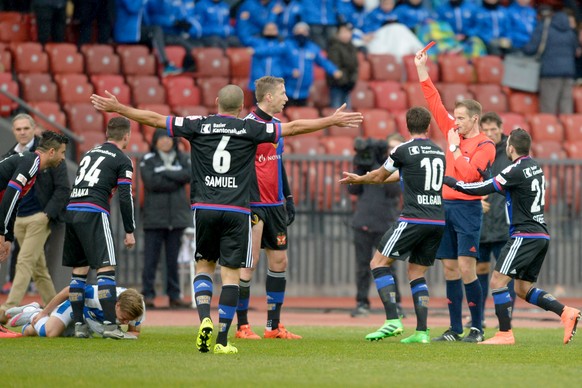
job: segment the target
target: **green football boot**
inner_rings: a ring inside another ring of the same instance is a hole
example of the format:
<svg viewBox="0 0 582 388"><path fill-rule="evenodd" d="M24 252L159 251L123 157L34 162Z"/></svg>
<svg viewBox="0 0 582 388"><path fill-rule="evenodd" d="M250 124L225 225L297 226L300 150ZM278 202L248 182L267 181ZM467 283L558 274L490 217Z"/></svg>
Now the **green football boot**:
<svg viewBox="0 0 582 388"><path fill-rule="evenodd" d="M375 341L383 339L383 338L396 336L402 334L404 330L403 325L400 319L393 319L389 320L386 320L384 325L376 331L367 335L366 335L365 339L371 341Z"/></svg>
<svg viewBox="0 0 582 388"><path fill-rule="evenodd" d="M430 342L430 334L429 336L430 329L425 330L427 331L417 331L412 335L408 337L401 340L400 342L403 343L418 343L429 344Z"/></svg>

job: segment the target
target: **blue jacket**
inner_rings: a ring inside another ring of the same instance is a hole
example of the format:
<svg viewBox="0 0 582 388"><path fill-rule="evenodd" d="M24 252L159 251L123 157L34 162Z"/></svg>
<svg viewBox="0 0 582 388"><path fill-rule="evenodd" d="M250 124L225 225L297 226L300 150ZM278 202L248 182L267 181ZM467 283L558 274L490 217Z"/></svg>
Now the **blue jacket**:
<svg viewBox="0 0 582 388"><path fill-rule="evenodd" d="M302 2L306 11L301 19L308 24L313 25L319 25L334 26L338 24L337 11L339 0L302 0Z"/></svg>
<svg viewBox="0 0 582 388"><path fill-rule="evenodd" d="M307 41L305 46L301 47L296 40L293 38L288 40L288 49L286 52L286 58L283 65L286 66L286 75L285 82L287 94L291 99L306 99L309 94L309 90L314 80L314 74L313 69L314 63L323 68L330 75L339 69L336 66L322 55L320 46L311 41ZM298 69L300 74L298 78L293 78L292 71Z"/></svg>
<svg viewBox="0 0 582 388"><path fill-rule="evenodd" d="M244 46L251 46L253 38L261 37L263 28L266 24L271 22L276 23L280 31L282 28L281 20L282 16L282 12L277 14L272 10L279 9L283 10L284 6L280 0L272 0L265 6L258 0L245 0L239 8L236 20L236 32L239 39Z"/></svg>
<svg viewBox="0 0 582 388"><path fill-rule="evenodd" d="M387 12L383 11L379 6L365 15L364 25L362 29L363 33L369 33L377 31L380 28L387 22L397 22L398 18L394 10Z"/></svg>
<svg viewBox="0 0 582 388"><path fill-rule="evenodd" d="M284 38L290 37L293 35L292 31L294 26L301 20L303 11L303 7L300 0L292 0L286 6L284 11L281 16L280 20L281 24L280 30L280 35Z"/></svg>
<svg viewBox="0 0 582 388"><path fill-rule="evenodd" d="M556 12L553 16L550 24L546 47L541 57L541 64L540 77L545 78L559 77L562 78L574 78L576 73L575 64L575 53L578 46L578 40L575 31L570 27L567 14L560 12ZM524 54L535 55L541 40L544 22L539 22L534 30L531 41L523 47Z"/></svg>
<svg viewBox="0 0 582 388"><path fill-rule="evenodd" d="M449 2L438 9L438 19L449 23L456 34L462 34L466 36L473 36L476 23L476 7L472 4L464 1L460 6L456 7L451 6Z"/></svg>
<svg viewBox="0 0 582 388"><path fill-rule="evenodd" d="M509 38L511 39L513 48L521 48L530 41L533 32L536 25L536 20L537 14L533 7L529 6L522 6L515 2L506 9L510 20Z"/></svg>
<svg viewBox="0 0 582 388"><path fill-rule="evenodd" d="M142 20L144 13L144 6L147 0L116 0L116 21L114 25L114 41L118 43L136 43L140 41L141 37L141 30Z"/></svg>
<svg viewBox="0 0 582 388"><path fill-rule="evenodd" d="M482 6L477 8L476 15L476 25L474 33L488 45L492 40L502 38L502 37L509 38L509 19L506 7L499 6L494 10L487 9Z"/></svg>
<svg viewBox="0 0 582 388"><path fill-rule="evenodd" d="M353 28L361 30L363 28L366 14L364 5L359 7L354 4L352 0L340 0L338 4L338 16L342 22L352 24Z"/></svg>
<svg viewBox="0 0 582 388"><path fill-rule="evenodd" d="M255 38L251 40L251 45L254 51L251 63L251 73L249 79L249 90L254 92L255 88L254 81L263 76L269 75L279 77L285 77L285 71L283 62L287 52L289 49L286 42L280 41L277 39Z"/></svg>
<svg viewBox="0 0 582 388"><path fill-rule="evenodd" d="M194 16L202 28L201 34L203 37L210 36L219 36L224 38L232 35L234 31L230 23L230 10L228 5L223 0L217 3L211 0L201 0L196 5L194 12Z"/></svg>
<svg viewBox="0 0 582 388"><path fill-rule="evenodd" d="M396 7L393 11L396 15L399 23L401 23L405 25L409 28L414 31L416 27L423 24L426 20L430 18L434 18L433 13L421 5L419 6L413 6L409 4L401 4Z"/></svg>
<svg viewBox="0 0 582 388"><path fill-rule="evenodd" d="M180 35L184 32L186 32L192 37L201 37L201 25L194 16L194 8L192 0L185 1L179 0L147 0L146 9L146 13L144 17L144 25L156 25L161 27L165 34L170 35ZM184 31L174 27L174 23L179 20L186 20L192 24L192 26L189 31Z"/></svg>

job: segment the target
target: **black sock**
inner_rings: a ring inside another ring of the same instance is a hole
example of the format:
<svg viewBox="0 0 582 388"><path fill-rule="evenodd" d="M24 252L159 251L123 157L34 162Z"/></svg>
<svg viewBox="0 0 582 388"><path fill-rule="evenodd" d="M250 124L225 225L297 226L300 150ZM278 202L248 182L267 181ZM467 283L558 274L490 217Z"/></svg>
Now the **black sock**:
<svg viewBox="0 0 582 388"><path fill-rule="evenodd" d="M512 306L512 301L507 287L503 287L503 288L492 290L492 294L495 306L495 312L499 322L499 331L507 331L511 330Z"/></svg>
<svg viewBox="0 0 582 388"><path fill-rule="evenodd" d="M565 306L558 301L554 296L541 289L536 288L532 287L528 292L526 296L526 301L543 309L547 311L552 311L560 317Z"/></svg>
<svg viewBox="0 0 582 388"><path fill-rule="evenodd" d="M235 314L237 304L239 296L239 285L224 285L219 299L219 303L218 307L219 311L219 332L217 338L216 343L226 346L227 342L228 332Z"/></svg>
<svg viewBox="0 0 582 388"><path fill-rule="evenodd" d="M195 276L194 281L194 285L195 299L200 321L201 321L205 318L210 318L210 306L213 293L213 283L212 279L210 275L204 273L200 273Z"/></svg>
<svg viewBox="0 0 582 388"><path fill-rule="evenodd" d="M97 274L98 294L99 301L103 310L104 324L116 324L116 316L115 307L117 299L115 273L114 269L111 271L105 271Z"/></svg>
<svg viewBox="0 0 582 388"><path fill-rule="evenodd" d="M389 267L379 267L372 270L372 274L380 297L384 306L386 315L386 319L398 319L398 316L396 302L396 289L394 279L390 272Z"/></svg>
<svg viewBox="0 0 582 388"><path fill-rule="evenodd" d="M416 331L426 331L427 329L428 306L429 302L429 293L425 278L421 277L410 282L415 311L417 318L417 324Z"/></svg>
<svg viewBox="0 0 582 388"><path fill-rule="evenodd" d="M266 328L270 330L278 328L280 317L281 308L284 301L286 282L286 272L276 272L269 270L267 272L266 285L267 307L268 312Z"/></svg>
<svg viewBox="0 0 582 388"><path fill-rule="evenodd" d="M71 280L69 288L69 300L71 304L73 316L73 321L76 323L83 323L84 321L83 315L85 296L84 292L87 278L87 275L79 275L73 274Z"/></svg>
<svg viewBox="0 0 582 388"><path fill-rule="evenodd" d="M240 279L239 284L239 297L236 311L237 319L237 327L239 328L243 325L248 325L248 311L250 299L250 280L246 280Z"/></svg>

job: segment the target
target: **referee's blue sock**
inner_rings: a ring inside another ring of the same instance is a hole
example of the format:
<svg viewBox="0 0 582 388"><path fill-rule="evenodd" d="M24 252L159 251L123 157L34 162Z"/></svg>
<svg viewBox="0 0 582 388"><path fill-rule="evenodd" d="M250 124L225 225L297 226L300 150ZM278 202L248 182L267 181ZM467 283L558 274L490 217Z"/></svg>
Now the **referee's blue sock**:
<svg viewBox="0 0 582 388"><path fill-rule="evenodd" d="M410 282L415 311L417 319L416 331L427 331L427 322L429 299L429 291L424 277L421 277Z"/></svg>
<svg viewBox="0 0 582 388"><path fill-rule="evenodd" d="M238 302L236 310L237 320L237 327L239 328L244 325L248 325L248 311L250 300L250 280L246 280L240 279L239 284L239 295Z"/></svg>
<svg viewBox="0 0 582 388"><path fill-rule="evenodd" d="M217 338L216 343L226 346L228 341L228 332L235 314L237 304L239 295L239 285L223 285L218 307L219 313L219 332Z"/></svg>
<svg viewBox="0 0 582 388"><path fill-rule="evenodd" d="M446 293L450 318L450 322L451 330L458 334L463 334L462 313L463 289L463 283L461 279L455 280L446 280Z"/></svg>
<svg viewBox="0 0 582 388"><path fill-rule="evenodd" d="M387 320L397 319L399 318L397 310L396 299L396 289L395 282L389 267L379 267L372 270L372 274L380 297L383 303Z"/></svg>
<svg viewBox="0 0 582 388"><path fill-rule="evenodd" d="M547 311L552 311L560 317L562 313L565 306L561 303L552 295L543 290L538 288L532 287L526 295L526 301L531 304L536 305L543 309Z"/></svg>
<svg viewBox="0 0 582 388"><path fill-rule="evenodd" d="M195 276L193 283L194 285L195 299L198 313L201 322L205 318L210 318L210 305L213 293L213 283L212 279L210 275L205 273L200 273Z"/></svg>
<svg viewBox="0 0 582 388"><path fill-rule="evenodd" d="M114 270L112 271L105 271L97 274L98 296L103 312L104 322L106 324L116 324L116 316L115 307L117 300L115 273Z"/></svg>
<svg viewBox="0 0 582 388"><path fill-rule="evenodd" d="M482 323L483 317L482 312L483 296L481 287L479 282L477 279L472 282L464 285L465 289L466 297L470 312L472 322L471 327L478 329L482 332Z"/></svg>
<svg viewBox="0 0 582 388"><path fill-rule="evenodd" d="M492 294L495 306L495 311L498 318L500 331L507 331L511 330L512 305L511 297L506 286L502 288L492 290Z"/></svg>
<svg viewBox="0 0 582 388"><path fill-rule="evenodd" d="M486 302L489 292L489 274L477 274L477 277L482 289L482 316L484 319L484 313Z"/></svg>
<svg viewBox="0 0 582 388"><path fill-rule="evenodd" d="M87 277L87 275L81 275L73 274L71 280L69 288L69 300L71 304L73 321L76 323L83 323L84 321L83 315L85 296L85 288Z"/></svg>
<svg viewBox="0 0 582 388"><path fill-rule="evenodd" d="M267 322L266 329L271 330L279 327L281 309L284 302L286 283L286 272L277 272L269 270L267 272L266 284L267 310Z"/></svg>

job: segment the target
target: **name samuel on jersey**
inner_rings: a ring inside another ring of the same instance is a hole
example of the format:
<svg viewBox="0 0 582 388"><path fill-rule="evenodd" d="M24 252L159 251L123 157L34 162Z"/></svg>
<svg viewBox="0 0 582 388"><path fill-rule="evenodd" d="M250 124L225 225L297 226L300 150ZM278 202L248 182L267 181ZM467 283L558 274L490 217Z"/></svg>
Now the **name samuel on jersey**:
<svg viewBox="0 0 582 388"><path fill-rule="evenodd" d="M221 188L219 187L230 188L238 188L238 186L236 182L236 178L231 176L232 177L224 176L226 177L212 176L206 176L205 179L205 185L211 187L216 187Z"/></svg>

